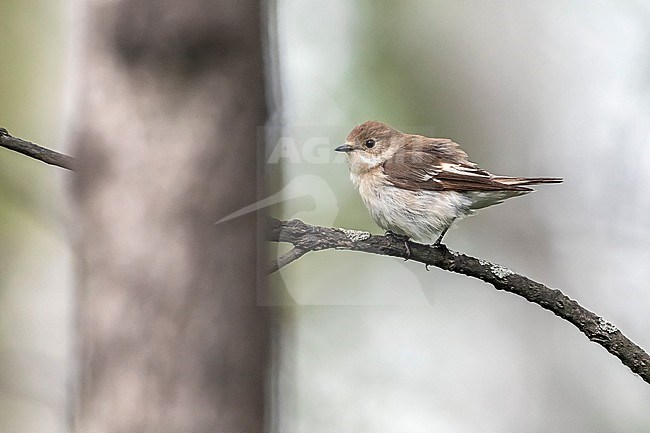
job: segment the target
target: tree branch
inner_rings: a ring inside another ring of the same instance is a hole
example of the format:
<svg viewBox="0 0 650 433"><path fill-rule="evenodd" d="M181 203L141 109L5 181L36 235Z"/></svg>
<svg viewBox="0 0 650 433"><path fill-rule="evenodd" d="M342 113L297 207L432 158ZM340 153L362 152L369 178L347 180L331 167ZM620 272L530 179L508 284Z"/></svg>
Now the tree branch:
<svg viewBox="0 0 650 433"><path fill-rule="evenodd" d="M73 157L42 147L31 142L14 137L4 128L0 128L0 146L20 153L46 163L70 170L74 170L75 160Z"/></svg>
<svg viewBox="0 0 650 433"><path fill-rule="evenodd" d="M310 225L298 220L282 221L271 219L268 241L287 242L295 247L269 266L269 274L274 272L312 251L331 249L366 252L386 256L401 257L479 279L494 286L498 290L510 292L538 305L574 325L590 340L599 344L650 385L650 356L618 330L614 325L578 304L560 291L543 285L500 265L449 250L445 245L433 247L403 240L394 236L376 236L367 232ZM5 128L0 128L0 146L13 150L46 163L74 171L75 161L73 157L44 148L30 142L11 136Z"/></svg>
<svg viewBox="0 0 650 433"><path fill-rule="evenodd" d="M268 274L271 274L301 257L309 251L308 249L304 249L300 247L294 247L288 252L278 258L277 261L272 262L268 270Z"/></svg>
<svg viewBox="0 0 650 433"><path fill-rule="evenodd" d="M405 258L479 279L494 286L498 290L506 291L520 296L531 302L535 303L577 327L588 339L602 346L646 382L650 384L650 356L642 349L620 332L614 325L583 307L557 289L553 289L516 273L505 267L449 250L445 245L434 247L408 241L408 248L404 241L392 236L380 236L358 231L309 225L299 220L283 221L272 219L269 234L269 241L290 243L305 252L332 249L367 252L379 255Z"/></svg>

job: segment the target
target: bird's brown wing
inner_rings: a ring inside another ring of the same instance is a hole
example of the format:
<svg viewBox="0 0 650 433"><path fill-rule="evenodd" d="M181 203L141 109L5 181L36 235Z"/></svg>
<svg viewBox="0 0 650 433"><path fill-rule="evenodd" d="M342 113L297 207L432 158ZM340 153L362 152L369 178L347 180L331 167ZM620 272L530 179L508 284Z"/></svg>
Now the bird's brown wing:
<svg viewBox="0 0 650 433"><path fill-rule="evenodd" d="M506 183L469 161L466 153L459 148L458 144L448 139L437 139L418 136L413 136L391 158L384 162L383 169L388 181L397 187L414 191L420 190L439 191L530 191L530 188Z"/></svg>

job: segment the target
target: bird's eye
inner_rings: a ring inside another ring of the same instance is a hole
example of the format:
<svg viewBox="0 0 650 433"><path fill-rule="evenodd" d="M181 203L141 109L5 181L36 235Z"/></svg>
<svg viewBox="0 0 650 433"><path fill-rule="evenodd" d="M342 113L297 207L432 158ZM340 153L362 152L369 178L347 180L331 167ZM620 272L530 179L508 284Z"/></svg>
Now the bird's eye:
<svg viewBox="0 0 650 433"><path fill-rule="evenodd" d="M365 141L365 145L367 148L371 148L375 146L376 142L374 139L369 139Z"/></svg>

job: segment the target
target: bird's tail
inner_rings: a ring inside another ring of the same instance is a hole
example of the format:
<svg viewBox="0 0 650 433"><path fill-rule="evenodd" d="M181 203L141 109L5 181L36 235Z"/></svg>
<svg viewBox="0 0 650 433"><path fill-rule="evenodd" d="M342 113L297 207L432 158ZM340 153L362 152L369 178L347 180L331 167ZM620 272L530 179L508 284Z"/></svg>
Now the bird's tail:
<svg viewBox="0 0 650 433"><path fill-rule="evenodd" d="M495 176L493 179L496 181L507 185L516 186L532 185L548 183L559 183L563 182L563 178L551 177L536 177L532 178L520 177Z"/></svg>

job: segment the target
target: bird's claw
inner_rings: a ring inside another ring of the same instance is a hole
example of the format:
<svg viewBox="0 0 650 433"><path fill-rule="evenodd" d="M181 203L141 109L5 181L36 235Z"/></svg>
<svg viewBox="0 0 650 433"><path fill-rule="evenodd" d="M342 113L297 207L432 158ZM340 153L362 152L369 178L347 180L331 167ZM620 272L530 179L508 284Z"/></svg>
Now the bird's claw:
<svg viewBox="0 0 650 433"><path fill-rule="evenodd" d="M388 229L385 233L386 236L389 236L397 239L400 240L404 243L406 255L405 253L405 261L409 260L411 256L411 251L409 246L408 245L409 236L396 233Z"/></svg>

